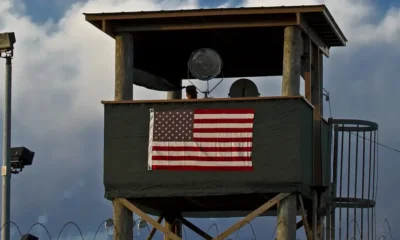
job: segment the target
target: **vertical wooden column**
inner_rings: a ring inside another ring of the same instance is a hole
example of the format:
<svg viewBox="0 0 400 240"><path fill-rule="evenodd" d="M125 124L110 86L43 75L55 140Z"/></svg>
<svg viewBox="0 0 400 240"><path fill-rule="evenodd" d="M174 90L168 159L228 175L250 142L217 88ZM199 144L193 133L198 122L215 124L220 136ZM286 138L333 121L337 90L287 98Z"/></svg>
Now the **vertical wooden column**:
<svg viewBox="0 0 400 240"><path fill-rule="evenodd" d="M133 97L133 39L131 34L126 33L115 36L116 43L115 56L115 101L126 100L131 100ZM132 212L123 205L117 201L113 201L113 210L114 232L113 240L133 240L133 216Z"/></svg>
<svg viewBox="0 0 400 240"><path fill-rule="evenodd" d="M284 199L280 202L278 204L278 219L277 236L277 240L296 240L296 221L297 203L296 196L295 194L291 194L291 195Z"/></svg>
<svg viewBox="0 0 400 240"><path fill-rule="evenodd" d="M322 71L323 59L323 55L318 46L311 42L310 52L311 70L311 102L314 106L313 117L313 165L314 172L313 173L314 177L313 182L315 186L323 186L322 148L321 143L322 145L322 129L323 99L323 78ZM313 213L313 236L320 238L322 238L322 224L321 217L318 213ZM313 206L317 206L313 211L318 211L320 203L320 198L323 193L321 192L317 192L317 187L313 191L314 198L313 199Z"/></svg>
<svg viewBox="0 0 400 240"><path fill-rule="evenodd" d="M282 85L282 96L296 96L300 95L300 82L301 60L302 43L301 34L301 30L295 26L285 27L284 34L283 64Z"/></svg>
<svg viewBox="0 0 400 240"><path fill-rule="evenodd" d="M134 64L133 59L134 61L133 54L134 54L133 49L133 39L131 34L127 33L123 33L115 37L116 43L115 68L115 100L131 100L133 97L133 70Z"/></svg>
<svg viewBox="0 0 400 240"><path fill-rule="evenodd" d="M179 216L175 214L167 214L165 217L165 227L169 230L175 234L180 237L182 237L182 225L180 221L178 220L180 215ZM168 236L164 235L164 240L171 240Z"/></svg>
<svg viewBox="0 0 400 240"><path fill-rule="evenodd" d="M283 63L282 90L282 96L296 96L300 95L300 83L301 61L302 42L301 35L301 30L295 26L285 27L284 36ZM277 240L296 240L296 222L297 204L296 195L292 194L278 203Z"/></svg>

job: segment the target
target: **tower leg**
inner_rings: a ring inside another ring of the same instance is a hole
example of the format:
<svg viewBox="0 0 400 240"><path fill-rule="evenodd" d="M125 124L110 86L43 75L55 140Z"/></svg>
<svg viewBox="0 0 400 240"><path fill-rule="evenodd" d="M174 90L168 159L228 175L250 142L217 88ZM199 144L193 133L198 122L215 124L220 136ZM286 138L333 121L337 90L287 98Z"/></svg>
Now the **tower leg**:
<svg viewBox="0 0 400 240"><path fill-rule="evenodd" d="M123 33L115 37L116 41L115 50L115 101L126 100L132 100L133 96L133 40L132 35L127 33ZM118 201L113 201L114 240L133 240L133 213Z"/></svg>
<svg viewBox="0 0 400 240"><path fill-rule="evenodd" d="M277 240L296 240L296 215L297 205L296 196L295 194L291 194L291 195L284 199L280 202L278 204L278 213Z"/></svg>
<svg viewBox="0 0 400 240"><path fill-rule="evenodd" d="M283 63L282 86L282 96L296 96L300 95L300 87L301 55L302 47L301 30L295 26L285 27L284 36Z"/></svg>
<svg viewBox="0 0 400 240"><path fill-rule="evenodd" d="M169 214L170 215L166 215L165 220L165 228L177 235L177 236L182 237L182 225L180 220L180 216L173 215ZM170 238L166 235L164 235L164 240L173 240Z"/></svg>
<svg viewBox="0 0 400 240"><path fill-rule="evenodd" d="M133 238L133 216L132 212L119 202L117 201L113 201L113 212L114 230L113 239L116 240L132 240Z"/></svg>

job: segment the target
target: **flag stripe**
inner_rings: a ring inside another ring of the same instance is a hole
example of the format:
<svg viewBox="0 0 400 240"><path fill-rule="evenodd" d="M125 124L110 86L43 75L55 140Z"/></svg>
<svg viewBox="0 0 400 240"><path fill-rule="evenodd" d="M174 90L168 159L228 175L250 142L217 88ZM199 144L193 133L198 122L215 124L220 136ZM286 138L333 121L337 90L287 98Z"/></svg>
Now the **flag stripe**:
<svg viewBox="0 0 400 240"><path fill-rule="evenodd" d="M232 138L251 138L252 136L252 132L248 132L242 133L243 132L235 133L230 133L232 132L224 133L198 133L194 132L193 134L193 138L195 139L204 138L230 138L232 142Z"/></svg>
<svg viewBox="0 0 400 240"><path fill-rule="evenodd" d="M255 114L198 114L194 115L194 117L195 121L197 119L253 119L254 115Z"/></svg>
<svg viewBox="0 0 400 240"><path fill-rule="evenodd" d="M214 123L215 124L201 123L194 124L194 129L209 128L228 128L232 129L237 128L248 128L252 130L253 124L251 123L222 123L218 124Z"/></svg>
<svg viewBox="0 0 400 240"><path fill-rule="evenodd" d="M238 152L221 152L215 151L211 152L195 151L175 151L169 150L167 151L153 151L153 156L185 156L192 157L190 156L209 157L244 157L251 156L251 152L246 151Z"/></svg>
<svg viewBox="0 0 400 240"><path fill-rule="evenodd" d="M223 166L227 167L252 166L252 162L250 161L200 161L173 161L157 160L153 160L153 164L156 165L180 166Z"/></svg>
<svg viewBox="0 0 400 240"><path fill-rule="evenodd" d="M252 109L196 109L194 112L194 114L245 114L250 113L254 114L255 111Z"/></svg>
<svg viewBox="0 0 400 240"><path fill-rule="evenodd" d="M228 119L194 119L194 124L196 125L197 123L206 124L222 124L231 123L238 124L249 123L253 124L253 119L251 118L245 119L232 119L226 118Z"/></svg>
<svg viewBox="0 0 400 240"><path fill-rule="evenodd" d="M182 145L183 146L153 146L152 150L155 151L176 151L187 152L191 151L204 152L250 152L252 151L252 147L236 147L238 146L222 147L218 146L212 147L191 146L186 146Z"/></svg>
<svg viewBox="0 0 400 240"><path fill-rule="evenodd" d="M252 135L252 128L223 128L222 126L219 128L196 128L196 126L193 130L194 133L251 133Z"/></svg>
<svg viewBox="0 0 400 240"><path fill-rule="evenodd" d="M201 141L191 142L169 142L153 141L152 144L154 150L154 147L186 147L207 148L226 148L233 147L231 148L242 147L252 147L252 142L250 141L247 142L245 141L240 142L238 141L242 139L233 139L237 141L237 142L233 142L231 138L229 141L205 141L199 142Z"/></svg>
<svg viewBox="0 0 400 240"><path fill-rule="evenodd" d="M200 166L188 166L182 165L178 166L170 165L153 165L152 168L154 170L163 170L184 171L242 171L240 172L247 171L252 171L254 167L250 166Z"/></svg>
<svg viewBox="0 0 400 240"><path fill-rule="evenodd" d="M213 138L209 137L209 138L194 137L196 138L193 138L193 141L198 142L210 142L208 143L216 142L220 142L231 143L233 139L233 138L229 137ZM250 141L252 141L252 137L243 137L239 138L235 138L234 137L235 142L242 142L243 146L246 146L247 144L251 144Z"/></svg>

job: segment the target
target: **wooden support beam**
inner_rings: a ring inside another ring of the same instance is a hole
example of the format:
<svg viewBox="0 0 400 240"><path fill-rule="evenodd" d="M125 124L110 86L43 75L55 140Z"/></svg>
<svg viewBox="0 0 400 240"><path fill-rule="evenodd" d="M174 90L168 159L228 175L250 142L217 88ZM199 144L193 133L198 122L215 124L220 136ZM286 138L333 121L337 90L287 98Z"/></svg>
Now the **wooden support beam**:
<svg viewBox="0 0 400 240"><path fill-rule="evenodd" d="M311 102L314 107L313 114L313 153L313 159L314 179L313 181L314 185L320 186L323 184L322 165L322 144L321 135L322 129L323 104L323 90L322 67L323 56L320 52L315 44L311 44L310 52L311 58Z"/></svg>
<svg viewBox="0 0 400 240"><path fill-rule="evenodd" d="M239 229L244 226L263 213L281 201L290 195L292 194L290 193L281 193L276 196L270 200L242 219L233 225L213 239L214 240L223 240ZM295 211L294 214L296 214Z"/></svg>
<svg viewBox="0 0 400 240"><path fill-rule="evenodd" d="M195 30L214 29L218 29L225 28L223 29L234 28L242 28L265 27L281 27L293 25L297 25L297 20L280 20L276 21L270 20L257 21L247 22L213 22L191 23L176 23L154 24L140 24L128 26L120 26L116 25L113 30L115 33L124 32L147 31L159 31L188 30Z"/></svg>
<svg viewBox="0 0 400 240"><path fill-rule="evenodd" d="M116 56L115 65L115 101L128 100L132 100L133 92L133 40L131 34L123 34L116 37L115 56ZM114 229L116 234L114 234L114 240L133 240L133 217L132 212L118 201L113 200L113 215ZM106 21L103 25L104 30L107 30Z"/></svg>
<svg viewBox="0 0 400 240"><path fill-rule="evenodd" d="M182 225L180 220L181 216L182 215L171 214L167 214L166 213L164 223L165 221L165 228L167 228L168 229L179 237L182 237ZM164 234L164 240L172 240L168 235Z"/></svg>
<svg viewBox="0 0 400 240"><path fill-rule="evenodd" d="M115 59L115 100L133 100L133 71L134 67L133 58L133 38L131 34L127 33L121 33L115 37L116 42Z"/></svg>
<svg viewBox="0 0 400 240"><path fill-rule="evenodd" d="M301 34L301 30L296 26L285 27L284 34L283 64L282 85L282 96L300 96L300 82L301 60L302 43Z"/></svg>
<svg viewBox="0 0 400 240"><path fill-rule="evenodd" d="M277 226L276 230L277 234L277 240L296 240L296 211L297 213L296 195L294 194L289 195L289 196L278 203L278 211Z"/></svg>
<svg viewBox="0 0 400 240"><path fill-rule="evenodd" d="M326 57L329 57L329 47L318 35L309 24L305 21L303 16L302 13L297 13L297 20L298 24L302 30L303 31L307 34L312 41L314 43L315 43L322 52Z"/></svg>
<svg viewBox="0 0 400 240"><path fill-rule="evenodd" d="M113 201L113 214L114 232L113 239L116 240L132 240L133 238L133 216L132 211L131 211L119 202L114 200Z"/></svg>
<svg viewBox="0 0 400 240"><path fill-rule="evenodd" d="M151 240L154 236L157 230L158 229L153 226L147 238L145 239L147 240ZM157 220L157 221L160 225L163 220L164 218L164 216L160 216Z"/></svg>
<svg viewBox="0 0 400 240"><path fill-rule="evenodd" d="M298 199L300 204L301 215L303 224L305 230L306 236L308 240L312 240L311 232L307 221L305 209L302 197L299 193L298 195Z"/></svg>
<svg viewBox="0 0 400 240"><path fill-rule="evenodd" d="M149 216L129 201L125 199L115 199L118 201L122 204L140 217L141 217L141 219L147 222L158 230L160 231L169 237L170 239L175 240L182 240L181 237L178 236L165 227L163 226L151 217Z"/></svg>
<svg viewBox="0 0 400 240"><path fill-rule="evenodd" d="M113 38L115 37L115 35L112 31L112 26L110 22L111 21L103 20L102 21L102 31L108 35Z"/></svg>
<svg viewBox="0 0 400 240"><path fill-rule="evenodd" d="M183 217L180 219L182 222L182 223L194 232L196 233L203 238L207 240L211 240L214 238L212 237L208 234L190 222L184 218Z"/></svg>

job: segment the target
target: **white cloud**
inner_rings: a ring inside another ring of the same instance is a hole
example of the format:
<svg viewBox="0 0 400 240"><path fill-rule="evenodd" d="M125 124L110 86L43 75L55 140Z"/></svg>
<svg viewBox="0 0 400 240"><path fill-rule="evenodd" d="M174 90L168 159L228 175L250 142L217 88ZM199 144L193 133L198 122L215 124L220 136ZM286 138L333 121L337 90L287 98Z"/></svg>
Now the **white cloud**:
<svg viewBox="0 0 400 240"><path fill-rule="evenodd" d="M245 0L243 6L277 6L325 4L348 39L350 45L357 44L374 44L378 43L395 44L400 45L399 41L400 37L400 9L398 8L392 8L387 11L384 18L377 22L372 21L376 18L376 7L379 2L370 0L304 0L300 1L296 0Z"/></svg>
<svg viewBox="0 0 400 240"><path fill-rule="evenodd" d="M84 21L83 12L134 11L145 10L194 8L198 6L197 0L174 0L170 1L148 0L93 0L72 5L59 22L48 21L45 25L34 24L29 17L25 15L22 1L0 0L0 32L9 31L16 32L17 41L13 72L13 120L19 134L12 141L35 146L36 155L34 164L17 177L13 177L13 183L28 183L25 191L13 187L13 215L20 219L24 218L23 212L33 209L38 215L44 212L49 213L49 225L54 215L68 214L69 209L61 210L58 205L65 202L73 204L74 197L83 191L90 192L95 196L87 200L87 209L74 210L72 214L85 214L94 210L89 207L96 204L95 198L100 199L102 194L100 187L102 174L102 106L99 101L112 99L114 91L114 40ZM399 52L400 11L397 7L387 11L381 20L375 21L374 5L370 1L360 0L303 0L301 4L326 4L349 40L349 47L339 51L341 56L331 58L328 62L326 71L328 82L337 92L331 91L335 101L344 105L341 113L349 113L361 106L368 97L359 87L360 83L355 80L350 83L342 79L336 79L338 75L350 78L355 70L350 65L362 58L351 54L358 49L355 44L360 44L360 48L369 47L376 49L384 44L397 47L392 52ZM371 86L368 91L376 98L374 110L360 112L364 117L375 116L383 116L384 112L391 115L387 122L383 117L379 120L394 124L400 115L394 106L389 114L381 107L399 99L383 100L383 96L389 97L398 95L391 85L398 71L387 72L386 67L394 57L373 55L375 59L366 59L364 76L362 86ZM246 0L245 6L299 5L299 0ZM280 78L271 78L269 82L257 85L263 95L278 95L280 91ZM135 87L134 98L164 98L166 93L154 92ZM231 80L227 80L216 89L217 93L212 96L226 96ZM84 133L94 125L99 133L91 139L84 138ZM359 105L345 96L355 92L360 99ZM3 60L0 60L0 76L4 76ZM5 89L0 78L0 93ZM70 189L71 193L64 195L64 189ZM57 205L50 210L46 209L49 205ZM69 197L72 193L72 198L64 201L64 196ZM342 72L336 71L332 68L340 68ZM398 136L397 132L393 130L393 135ZM109 202L98 200L101 204ZM339 105L334 106L335 110L339 109ZM1 103L4 95L0 94ZM42 152L48 153L44 158ZM94 189L94 181L98 184ZM227 3L221 6L231 6Z"/></svg>

